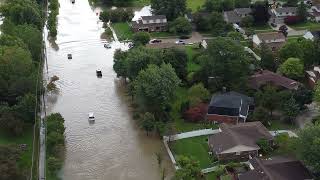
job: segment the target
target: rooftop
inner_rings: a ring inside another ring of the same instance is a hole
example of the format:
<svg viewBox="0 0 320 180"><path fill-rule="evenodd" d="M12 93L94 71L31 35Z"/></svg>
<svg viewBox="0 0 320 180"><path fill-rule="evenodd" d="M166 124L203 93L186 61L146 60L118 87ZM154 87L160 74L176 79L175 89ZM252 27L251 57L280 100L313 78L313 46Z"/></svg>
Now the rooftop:
<svg viewBox="0 0 320 180"><path fill-rule="evenodd" d="M258 140L263 138L268 140L272 140L273 136L269 132L265 126L259 121L254 122L240 123L236 125L232 125L222 124L219 126L222 132L209 136L209 145L215 153L219 154L236 152L257 150L260 149L256 143Z"/></svg>
<svg viewBox="0 0 320 180"><path fill-rule="evenodd" d="M280 7L282 8L277 8L274 10L278 13L288 13L286 12L296 13L297 11L297 7Z"/></svg>
<svg viewBox="0 0 320 180"><path fill-rule="evenodd" d="M248 83L249 87L250 87L257 90L263 85L270 83L273 85L275 85L283 87L287 89L294 90L296 90L300 84L296 81L288 78L276 73L266 70L262 70L253 75L249 78Z"/></svg>
<svg viewBox="0 0 320 180"><path fill-rule="evenodd" d="M258 38L263 41L269 40L282 39L286 39L286 38L283 33L277 32L268 32L266 33L261 33L257 34Z"/></svg>
<svg viewBox="0 0 320 180"><path fill-rule="evenodd" d="M249 159L250 163L254 169L243 174L239 175L239 180L254 180L258 179L265 180L304 180L309 179L309 180L313 178L311 174L305 166L299 161L295 159L286 157L278 156L277 157L273 157L268 159L260 159L256 157L250 160Z"/></svg>
<svg viewBox="0 0 320 180"><path fill-rule="evenodd" d="M152 16L141 16L141 19L144 20L151 20L162 19L166 19L166 16L164 15L154 15Z"/></svg>

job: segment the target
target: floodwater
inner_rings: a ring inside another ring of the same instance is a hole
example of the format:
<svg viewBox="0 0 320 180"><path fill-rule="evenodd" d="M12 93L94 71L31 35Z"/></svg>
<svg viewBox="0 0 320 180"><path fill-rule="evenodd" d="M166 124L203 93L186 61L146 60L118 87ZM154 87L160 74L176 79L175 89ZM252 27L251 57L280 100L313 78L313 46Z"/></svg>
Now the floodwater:
<svg viewBox="0 0 320 180"><path fill-rule="evenodd" d="M87 0L77 0L74 5L68 0L60 0L60 13L58 17L58 35L54 44L47 41L48 73L49 77L56 75L61 79L57 83L59 94L48 94L47 113L60 112L65 119L65 133L66 141L65 164L60 174L63 179L68 180L161 180L161 169L158 164L155 153L161 153L164 159L162 165L166 170L166 174L172 174L172 166L162 143L158 137L147 137L145 133L139 129L130 112L130 99L126 96L123 82L118 79L112 68L114 51L118 48L127 49L127 45L117 42L111 42L112 49L107 49L103 47L105 40L101 40L100 35L104 31L96 13L100 10L91 8ZM93 112L96 119L94 124L88 124L88 112ZM96 69L102 69L103 78L96 78ZM66 59L69 52L74 57L70 60Z"/></svg>

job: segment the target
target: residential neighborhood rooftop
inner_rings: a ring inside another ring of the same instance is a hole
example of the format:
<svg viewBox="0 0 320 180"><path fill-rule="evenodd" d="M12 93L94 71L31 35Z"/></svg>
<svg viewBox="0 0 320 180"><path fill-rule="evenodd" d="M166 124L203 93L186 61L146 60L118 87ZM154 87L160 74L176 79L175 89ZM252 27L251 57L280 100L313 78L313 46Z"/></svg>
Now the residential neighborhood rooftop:
<svg viewBox="0 0 320 180"><path fill-rule="evenodd" d="M253 75L249 78L248 83L249 87L253 88L254 89L259 89L260 87L269 83L273 85L280 86L284 88L292 90L296 90L299 87L300 83L294 80L288 78L276 73L266 70L261 70Z"/></svg>
<svg viewBox="0 0 320 180"><path fill-rule="evenodd" d="M219 154L236 152L241 151L246 151L257 150L261 148L256 144L259 139L263 139L272 140L273 136L269 132L267 128L263 126L263 124L259 121L254 122L240 123L236 125L232 125L222 124L219 126L222 132L209 136L209 145L215 153Z"/></svg>
<svg viewBox="0 0 320 180"><path fill-rule="evenodd" d="M272 157L268 159L260 159L256 157L250 160L249 161L253 169L252 170L245 173L239 175L239 180L279 180L309 180L314 179L312 175L304 165L299 161L295 159L286 157L278 156L276 157Z"/></svg>

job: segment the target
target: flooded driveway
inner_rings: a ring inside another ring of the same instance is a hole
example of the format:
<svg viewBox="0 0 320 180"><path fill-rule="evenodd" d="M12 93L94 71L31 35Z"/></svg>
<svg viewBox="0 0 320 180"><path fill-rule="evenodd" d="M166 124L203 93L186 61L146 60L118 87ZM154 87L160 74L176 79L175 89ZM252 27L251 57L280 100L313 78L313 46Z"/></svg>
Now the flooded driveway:
<svg viewBox="0 0 320 180"><path fill-rule="evenodd" d="M58 17L58 35L54 45L47 41L48 65L48 70L49 76L57 75L60 79L57 83L59 90L59 95L48 95L48 113L59 112L65 117L66 140L65 166L60 174L63 179L68 180L144 180L142 179L154 180L161 179L161 170L158 165L155 153L161 152L164 158L163 165L168 173L172 171L172 166L161 142L158 137L147 137L145 133L140 131L132 117L129 107L130 101L125 95L123 83L117 79L115 74L112 68L113 64L113 54L116 48L127 49L126 45L119 42L111 42L112 49L107 49L103 47L105 41L100 39L100 35L104 31L95 10L90 7L87 0L76 0L75 5L71 4L70 0L60 0L60 13ZM94 112L96 120L94 124L88 124L88 112ZM101 69L103 74L102 78L96 78L96 69ZM74 57L70 60L66 59L69 53Z"/></svg>

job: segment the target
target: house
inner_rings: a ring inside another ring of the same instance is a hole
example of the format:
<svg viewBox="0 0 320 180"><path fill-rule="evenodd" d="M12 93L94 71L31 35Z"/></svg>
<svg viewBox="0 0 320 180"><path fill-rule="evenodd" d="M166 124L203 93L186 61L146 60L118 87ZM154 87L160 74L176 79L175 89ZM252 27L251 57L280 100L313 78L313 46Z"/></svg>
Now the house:
<svg viewBox="0 0 320 180"><path fill-rule="evenodd" d="M273 137L268 130L260 121L255 121L257 122L253 122L241 123L236 125L232 125L222 124L218 127L220 132L209 136L208 143L210 150L217 156L218 160L222 161L239 160L247 160L251 157L255 157L258 156L258 152L260 148L257 144L259 140L263 139L267 140L271 145L273 142Z"/></svg>
<svg viewBox="0 0 320 180"><path fill-rule="evenodd" d="M267 46L273 51L277 51L282 47L284 46L286 42L286 38L283 33L277 32L269 32L265 33L261 33L253 35L253 46L256 48L258 48L262 45L260 44L264 44Z"/></svg>
<svg viewBox="0 0 320 180"><path fill-rule="evenodd" d="M303 36L304 38L309 40L313 41L320 38L320 31L307 31Z"/></svg>
<svg viewBox="0 0 320 180"><path fill-rule="evenodd" d="M317 22L320 22L320 4L316 4L312 6L311 7L311 8L307 10L311 18L312 19Z"/></svg>
<svg viewBox="0 0 320 180"><path fill-rule="evenodd" d="M306 71L306 76L309 86L313 89L320 78L320 67L318 66L314 66L312 70L310 70Z"/></svg>
<svg viewBox="0 0 320 180"><path fill-rule="evenodd" d="M240 180L311 180L314 178L313 177L309 170L299 161L295 159L286 157L278 156L274 157L273 157L266 159L262 159L255 157L254 158L249 160L249 166L251 170L245 173L239 175L238 178Z"/></svg>
<svg viewBox="0 0 320 180"><path fill-rule="evenodd" d="M260 71L259 71L250 77L249 76L248 82L248 86L253 89L258 90L264 86L268 84L284 89L293 90L297 90L300 84L300 83L294 80L288 78L276 73L266 70L262 70Z"/></svg>
<svg viewBox="0 0 320 180"><path fill-rule="evenodd" d="M251 14L252 11L251 8L235 8L234 10L230 11L225 11L224 14L224 20L229 23L234 23L238 24L240 23L242 18L247 16Z"/></svg>
<svg viewBox="0 0 320 180"><path fill-rule="evenodd" d="M254 102L253 98L233 91L230 92L227 92L219 94L213 96L209 105L206 119L209 121L217 123L225 123L236 124L239 122L245 122L248 115L249 110L253 110Z"/></svg>
<svg viewBox="0 0 320 180"><path fill-rule="evenodd" d="M154 15L152 16L141 16L141 18L136 21L132 21L131 24L132 30L135 32L141 31L152 32L156 32L167 31L168 29L168 23L165 15Z"/></svg>
<svg viewBox="0 0 320 180"><path fill-rule="evenodd" d="M284 23L284 19L291 16L297 16L297 7L280 7L278 8L274 8L270 10L271 16L269 22L276 23L276 24L280 24Z"/></svg>

